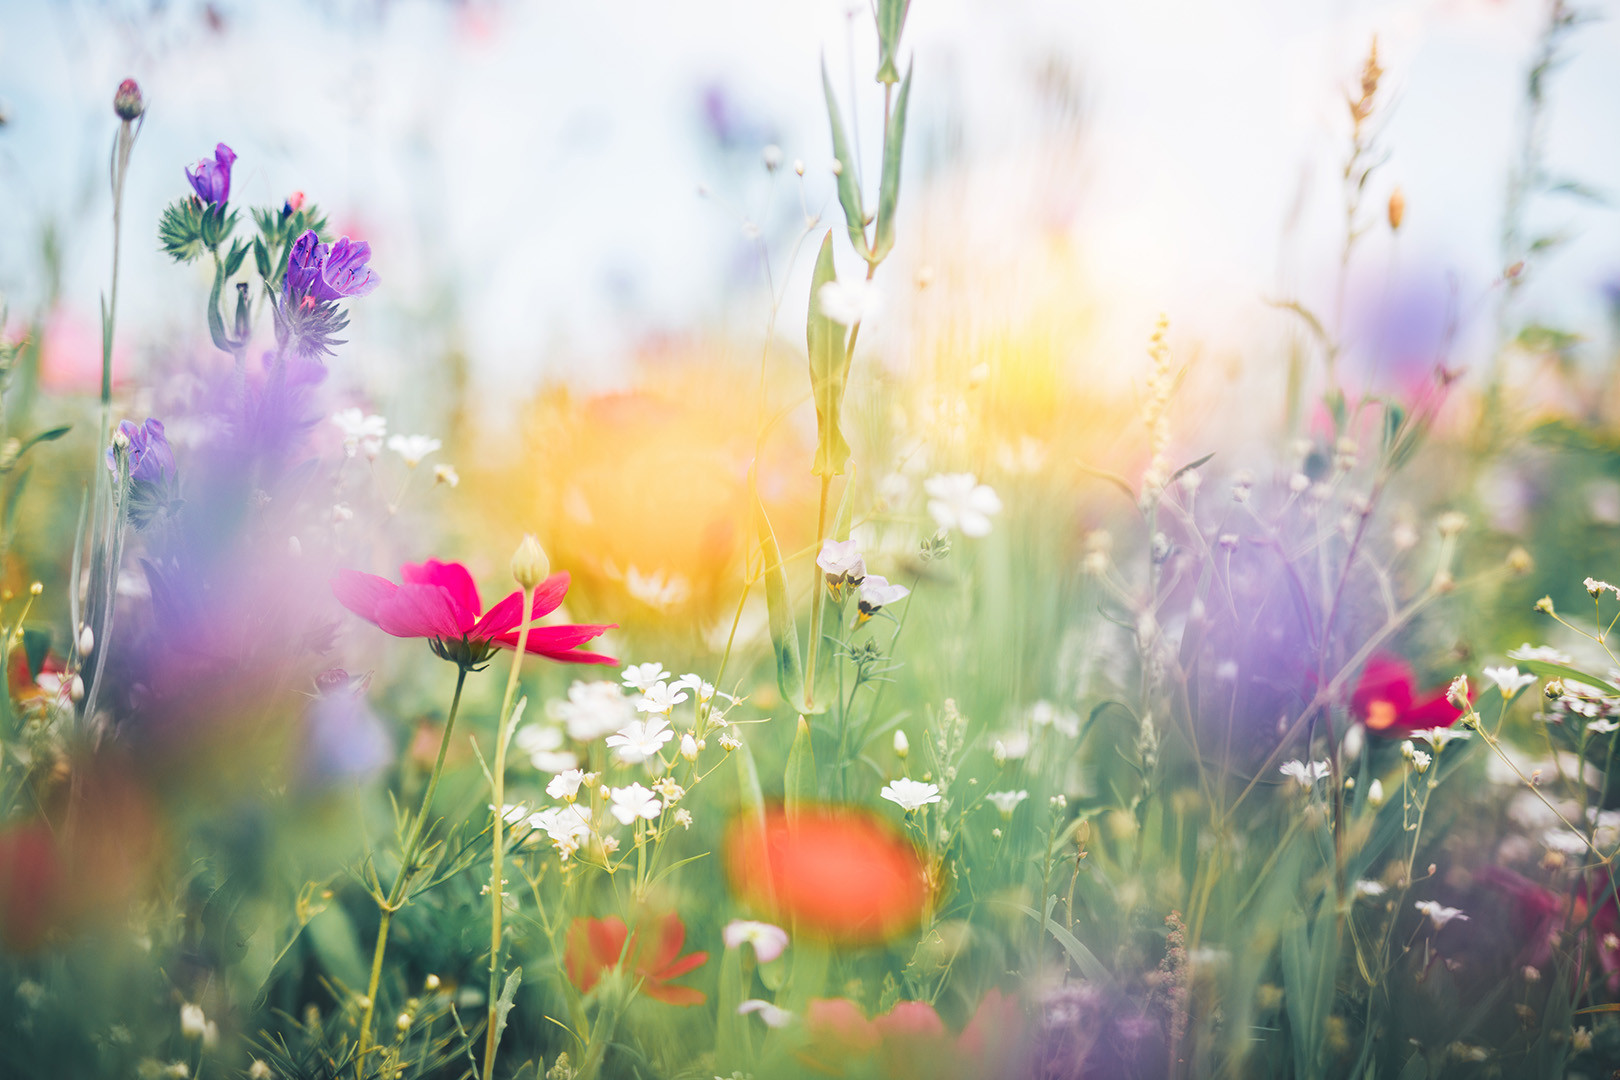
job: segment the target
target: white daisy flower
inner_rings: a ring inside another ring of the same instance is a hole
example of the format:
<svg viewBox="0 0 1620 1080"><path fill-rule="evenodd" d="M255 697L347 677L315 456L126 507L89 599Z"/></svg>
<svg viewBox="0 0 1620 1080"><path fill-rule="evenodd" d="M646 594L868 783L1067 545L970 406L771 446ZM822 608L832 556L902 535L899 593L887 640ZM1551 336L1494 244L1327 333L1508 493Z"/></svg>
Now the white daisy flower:
<svg viewBox="0 0 1620 1080"><path fill-rule="evenodd" d="M880 793L882 797L897 804L908 813L913 812L928 804L941 802L938 785L922 782L907 778L900 778L883 787Z"/></svg>

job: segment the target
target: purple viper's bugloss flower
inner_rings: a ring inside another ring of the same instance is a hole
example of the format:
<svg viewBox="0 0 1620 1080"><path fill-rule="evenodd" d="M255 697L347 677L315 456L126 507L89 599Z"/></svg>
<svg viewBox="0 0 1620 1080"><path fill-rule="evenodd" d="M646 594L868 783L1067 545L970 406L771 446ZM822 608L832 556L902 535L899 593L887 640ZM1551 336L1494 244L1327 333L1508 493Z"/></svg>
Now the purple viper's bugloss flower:
<svg viewBox="0 0 1620 1080"><path fill-rule="evenodd" d="M370 248L368 243L351 241L346 235L333 244L321 243L312 229L298 238L290 252L284 286L284 298L290 302L301 302L306 298L319 302L334 302L346 298L367 295L377 287L379 279L369 266Z"/></svg>
<svg viewBox="0 0 1620 1080"><path fill-rule="evenodd" d="M187 177L198 197L209 205L225 204L229 199L231 167L237 156L224 142L216 145L213 161L205 158L186 168Z"/></svg>
<svg viewBox="0 0 1620 1080"><path fill-rule="evenodd" d="M173 475L176 470L173 454L162 423L153 417L138 425L128 420L120 422L118 431L128 442L128 460L131 480L153 484L161 484ZM107 449L108 468L116 474L118 470L116 446Z"/></svg>

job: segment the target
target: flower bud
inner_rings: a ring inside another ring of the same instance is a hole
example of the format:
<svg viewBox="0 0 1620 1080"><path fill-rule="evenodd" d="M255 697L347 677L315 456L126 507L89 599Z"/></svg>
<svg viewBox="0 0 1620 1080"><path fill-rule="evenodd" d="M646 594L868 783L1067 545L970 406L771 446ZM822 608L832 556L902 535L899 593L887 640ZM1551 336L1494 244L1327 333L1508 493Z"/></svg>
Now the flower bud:
<svg viewBox="0 0 1620 1080"><path fill-rule="evenodd" d="M424 981L424 987L426 991L431 992L438 990L441 984L440 978L435 974L429 974Z"/></svg>
<svg viewBox="0 0 1620 1080"><path fill-rule="evenodd" d="M518 584L527 590L532 590L550 574L549 560L534 534L526 534L511 561L511 571Z"/></svg>
<svg viewBox="0 0 1620 1080"><path fill-rule="evenodd" d="M81 658L89 655L93 651L95 639L94 633L90 626L86 625L81 627L77 642L78 652Z"/></svg>
<svg viewBox="0 0 1620 1080"><path fill-rule="evenodd" d="M1466 675L1459 675L1452 682L1448 688L1447 695L1448 701L1456 708L1466 710L1469 706L1469 694L1468 681Z"/></svg>
<svg viewBox="0 0 1620 1080"><path fill-rule="evenodd" d="M691 763L697 760L699 748L695 739L691 733L687 733L682 736L680 743L680 755Z"/></svg>
<svg viewBox="0 0 1620 1080"><path fill-rule="evenodd" d="M903 761L908 755L909 751L909 742L905 733L902 729L897 729L894 734L893 743L895 755Z"/></svg>
<svg viewBox="0 0 1620 1080"><path fill-rule="evenodd" d="M85 696L85 685L81 676L76 673L70 681L68 687L69 697L72 702L77 703L82 702Z"/></svg>
<svg viewBox="0 0 1620 1080"><path fill-rule="evenodd" d="M137 119L143 114L145 106L141 90L134 79L125 79L119 85L116 91L113 104L115 112L122 121L131 122Z"/></svg>
<svg viewBox="0 0 1620 1080"><path fill-rule="evenodd" d="M776 144L768 144L762 151L763 162L768 171L774 172L780 166L782 159L782 151Z"/></svg>
<svg viewBox="0 0 1620 1080"><path fill-rule="evenodd" d="M1389 198L1387 211L1388 221L1392 232L1400 229L1404 216L1406 201L1401 188L1396 187L1392 192Z"/></svg>
<svg viewBox="0 0 1620 1080"><path fill-rule="evenodd" d="M36 597L41 596L43 592L43 583L36 581L30 584L29 591L31 596Z"/></svg>
<svg viewBox="0 0 1620 1080"><path fill-rule="evenodd" d="M1535 609L1549 615L1554 615L1554 604L1549 594L1537 601L1535 605Z"/></svg>

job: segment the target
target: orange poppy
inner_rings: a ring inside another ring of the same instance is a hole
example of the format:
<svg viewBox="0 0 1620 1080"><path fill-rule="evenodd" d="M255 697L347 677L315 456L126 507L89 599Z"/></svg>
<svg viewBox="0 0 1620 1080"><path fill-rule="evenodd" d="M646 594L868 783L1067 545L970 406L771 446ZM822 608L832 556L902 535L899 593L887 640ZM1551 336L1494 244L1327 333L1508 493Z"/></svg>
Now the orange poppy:
<svg viewBox="0 0 1620 1080"><path fill-rule="evenodd" d="M912 844L879 817L852 809L823 807L791 815L779 808L766 813L762 822L751 820L734 825L727 842L727 865L733 888L747 904L769 912L778 922L791 923L796 934L807 934L841 944L878 944L919 925L929 892L924 860Z"/></svg>
<svg viewBox="0 0 1620 1080"><path fill-rule="evenodd" d="M604 974L621 965L642 980L641 990L650 998L673 1005L696 1005L705 1001L704 992L690 987L669 985L670 981L685 975L706 962L709 953L698 952L679 957L685 935L685 927L678 915L671 913L657 921L654 938L643 937L640 926L633 935L621 918L576 918L568 930L565 961L569 978L581 992L589 992Z"/></svg>

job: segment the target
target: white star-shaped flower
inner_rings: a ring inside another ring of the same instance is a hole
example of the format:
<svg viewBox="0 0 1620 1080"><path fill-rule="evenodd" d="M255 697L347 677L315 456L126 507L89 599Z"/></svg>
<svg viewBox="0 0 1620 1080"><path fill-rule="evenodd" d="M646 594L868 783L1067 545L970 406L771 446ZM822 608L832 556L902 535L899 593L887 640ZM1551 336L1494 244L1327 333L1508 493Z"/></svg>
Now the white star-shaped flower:
<svg viewBox="0 0 1620 1080"><path fill-rule="evenodd" d="M653 792L638 783L633 783L627 787L610 789L610 811L621 824L630 825L637 817L649 820L656 819L662 811L662 804Z"/></svg>
<svg viewBox="0 0 1620 1080"><path fill-rule="evenodd" d="M941 801L938 785L922 782L907 778L899 778L883 787L880 793L882 797L898 805L907 812L914 812L923 806Z"/></svg>
<svg viewBox="0 0 1620 1080"><path fill-rule="evenodd" d="M634 721L616 734L607 738L606 746L616 749L619 759L629 764L640 763L659 754L665 744L674 738L675 734L664 717L651 717L645 720Z"/></svg>
<svg viewBox="0 0 1620 1080"><path fill-rule="evenodd" d="M935 475L925 480L924 487L928 497L927 510L941 529L957 529L969 537L983 537L991 531L991 518L1002 510L1002 502L991 487L978 483L976 476L969 473Z"/></svg>

